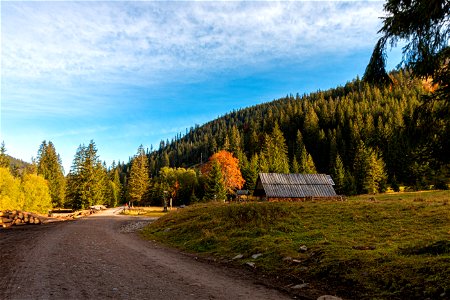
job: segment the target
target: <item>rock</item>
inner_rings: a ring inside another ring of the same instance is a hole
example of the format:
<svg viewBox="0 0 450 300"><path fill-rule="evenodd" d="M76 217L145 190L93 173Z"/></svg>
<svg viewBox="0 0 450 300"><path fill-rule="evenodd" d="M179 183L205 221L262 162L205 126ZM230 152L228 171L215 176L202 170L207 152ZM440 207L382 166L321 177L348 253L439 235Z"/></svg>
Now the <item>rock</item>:
<svg viewBox="0 0 450 300"><path fill-rule="evenodd" d="M292 262L297 263L302 263L302 261L301 260L293 259L292 258Z"/></svg>
<svg viewBox="0 0 450 300"><path fill-rule="evenodd" d="M292 257L285 257L281 260L286 261L292 261Z"/></svg>
<svg viewBox="0 0 450 300"><path fill-rule="evenodd" d="M298 251L301 252L305 252L309 249L304 245L300 246L300 247Z"/></svg>
<svg viewBox="0 0 450 300"><path fill-rule="evenodd" d="M310 285L308 283L304 283L302 284L298 284L292 287L292 289L301 289L306 287Z"/></svg>
<svg viewBox="0 0 450 300"><path fill-rule="evenodd" d="M243 255L242 254L240 254L236 255L236 256L231 259L233 260L239 259L243 258Z"/></svg>
<svg viewBox="0 0 450 300"><path fill-rule="evenodd" d="M246 265L252 268L255 268L256 267L255 263L251 262L246 262Z"/></svg>
<svg viewBox="0 0 450 300"><path fill-rule="evenodd" d="M172 229L170 228L166 228L162 231L167 232L168 232Z"/></svg>
<svg viewBox="0 0 450 300"><path fill-rule="evenodd" d="M252 257L252 259L256 259L263 255L262 253L256 253L258 254L254 254L250 257Z"/></svg>
<svg viewBox="0 0 450 300"><path fill-rule="evenodd" d="M317 300L343 300L342 298L330 295L325 295L318 297Z"/></svg>

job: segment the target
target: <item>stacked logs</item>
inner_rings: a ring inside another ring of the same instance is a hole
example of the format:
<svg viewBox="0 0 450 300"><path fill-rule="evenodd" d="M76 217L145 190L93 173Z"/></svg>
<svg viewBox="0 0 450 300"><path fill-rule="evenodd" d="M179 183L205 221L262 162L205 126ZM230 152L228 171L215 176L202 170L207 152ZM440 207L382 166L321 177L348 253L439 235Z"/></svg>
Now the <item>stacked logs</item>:
<svg viewBox="0 0 450 300"><path fill-rule="evenodd" d="M41 224L42 223L41 219L37 216L33 214L16 210L6 210L4 211L0 211L0 224L3 228L7 228L12 226L29 225Z"/></svg>

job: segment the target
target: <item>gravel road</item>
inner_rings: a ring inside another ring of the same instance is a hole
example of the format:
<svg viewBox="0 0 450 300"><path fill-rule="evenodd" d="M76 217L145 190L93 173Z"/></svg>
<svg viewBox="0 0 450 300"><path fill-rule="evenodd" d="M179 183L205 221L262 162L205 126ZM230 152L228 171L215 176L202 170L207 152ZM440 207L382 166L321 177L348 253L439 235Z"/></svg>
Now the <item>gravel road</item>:
<svg viewBox="0 0 450 300"><path fill-rule="evenodd" d="M246 273L195 260L193 257L140 238L134 231L152 221L150 218L140 218L117 215L113 208L95 215L74 221L63 222L38 226L19 227L8 230L0 230L0 299L102 299L106 298L127 299L289 299L287 295L259 284Z"/></svg>

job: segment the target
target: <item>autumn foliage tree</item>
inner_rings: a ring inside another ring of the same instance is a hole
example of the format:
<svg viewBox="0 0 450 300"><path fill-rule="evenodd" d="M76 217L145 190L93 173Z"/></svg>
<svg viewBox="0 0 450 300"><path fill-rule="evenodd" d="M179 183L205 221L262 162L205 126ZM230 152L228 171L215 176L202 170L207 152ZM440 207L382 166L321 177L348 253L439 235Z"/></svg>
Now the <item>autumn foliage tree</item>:
<svg viewBox="0 0 450 300"><path fill-rule="evenodd" d="M239 167L239 160L233 156L233 154L225 150L221 150L210 157L208 162L203 166L202 171L203 174L208 175L212 171L214 163L217 163L220 167L224 183L225 188L228 194L232 194L235 189L240 189L244 186L245 181L242 176L241 171Z"/></svg>

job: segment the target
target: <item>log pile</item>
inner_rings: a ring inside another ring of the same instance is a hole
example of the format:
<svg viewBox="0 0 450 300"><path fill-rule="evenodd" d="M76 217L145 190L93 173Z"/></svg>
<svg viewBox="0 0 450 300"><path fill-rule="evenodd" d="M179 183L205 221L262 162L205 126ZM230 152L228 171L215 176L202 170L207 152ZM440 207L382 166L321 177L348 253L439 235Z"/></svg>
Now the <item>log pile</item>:
<svg viewBox="0 0 450 300"><path fill-rule="evenodd" d="M102 206L91 206L90 209L83 210L73 211L69 209L61 209L49 211L49 217L57 218L63 220L77 219L83 217L91 215L101 210L106 209L106 207Z"/></svg>
<svg viewBox="0 0 450 300"><path fill-rule="evenodd" d="M0 225L4 228L8 228L14 225L14 226L27 225L37 225L42 223L42 220L36 215L31 213L15 210L7 210L3 211L0 211Z"/></svg>

